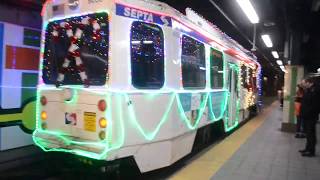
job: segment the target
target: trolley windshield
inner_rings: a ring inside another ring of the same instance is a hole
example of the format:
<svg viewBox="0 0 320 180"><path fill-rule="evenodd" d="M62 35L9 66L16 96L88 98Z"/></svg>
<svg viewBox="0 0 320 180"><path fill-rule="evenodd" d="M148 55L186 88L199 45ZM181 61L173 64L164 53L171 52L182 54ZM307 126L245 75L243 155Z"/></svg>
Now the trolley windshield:
<svg viewBox="0 0 320 180"><path fill-rule="evenodd" d="M48 23L45 34L45 47L43 61L43 79L46 84L67 85L104 85L106 82L108 70L108 49L109 43L108 38L109 26L107 13L94 13L60 20L52 21Z"/></svg>

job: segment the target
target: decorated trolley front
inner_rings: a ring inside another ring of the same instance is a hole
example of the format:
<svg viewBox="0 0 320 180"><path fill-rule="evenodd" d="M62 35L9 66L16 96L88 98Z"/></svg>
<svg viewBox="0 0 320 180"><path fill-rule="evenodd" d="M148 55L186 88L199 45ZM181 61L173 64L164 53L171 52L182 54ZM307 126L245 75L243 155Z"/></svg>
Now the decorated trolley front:
<svg viewBox="0 0 320 180"><path fill-rule="evenodd" d="M207 21L190 9L184 15L165 4L156 1L134 0L118 0L78 1L57 0L46 2L43 13L44 23L42 37L42 47L40 77L37 93L37 126L33 136L34 142L45 151L62 151L95 159L109 161L133 156L141 172L145 172L170 165L191 152L199 128L205 128L216 122L223 122L225 132L232 130L249 117L251 109L257 105L260 91L260 66L255 57L211 23Z"/></svg>

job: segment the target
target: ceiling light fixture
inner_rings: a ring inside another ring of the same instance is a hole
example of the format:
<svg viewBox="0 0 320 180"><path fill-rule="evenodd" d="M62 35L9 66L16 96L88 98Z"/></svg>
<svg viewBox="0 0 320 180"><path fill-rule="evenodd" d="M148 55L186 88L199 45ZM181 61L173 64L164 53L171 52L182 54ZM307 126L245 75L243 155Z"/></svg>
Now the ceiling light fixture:
<svg viewBox="0 0 320 180"><path fill-rule="evenodd" d="M265 34L261 36L266 46L269 48L273 47L273 44L271 39L269 35L267 34Z"/></svg>
<svg viewBox="0 0 320 180"><path fill-rule="evenodd" d="M273 51L271 52L274 58L277 59L279 58L279 55L277 51Z"/></svg>
<svg viewBox="0 0 320 180"><path fill-rule="evenodd" d="M276 61L279 66L283 66L283 64L282 60L278 60Z"/></svg>
<svg viewBox="0 0 320 180"><path fill-rule="evenodd" d="M244 13L245 13L248 18L252 24L260 23L259 22L259 18L250 1L248 0L236 0L239 5Z"/></svg>

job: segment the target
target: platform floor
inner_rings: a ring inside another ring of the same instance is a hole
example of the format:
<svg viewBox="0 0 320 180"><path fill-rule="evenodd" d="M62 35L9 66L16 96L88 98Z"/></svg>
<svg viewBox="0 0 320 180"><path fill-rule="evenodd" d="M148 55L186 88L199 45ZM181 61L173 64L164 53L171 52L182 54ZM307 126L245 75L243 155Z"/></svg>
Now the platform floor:
<svg viewBox="0 0 320 180"><path fill-rule="evenodd" d="M282 114L282 110L276 102L267 108L258 116L249 122L217 145L214 145L205 152L197 157L187 165L170 177L170 179L178 180L195 179L233 180L320 180L320 143L318 143L316 157L311 158L307 157L302 157L298 150L305 148L305 139L296 139L292 133L280 132ZM318 125L318 138L320 138L320 125Z"/></svg>

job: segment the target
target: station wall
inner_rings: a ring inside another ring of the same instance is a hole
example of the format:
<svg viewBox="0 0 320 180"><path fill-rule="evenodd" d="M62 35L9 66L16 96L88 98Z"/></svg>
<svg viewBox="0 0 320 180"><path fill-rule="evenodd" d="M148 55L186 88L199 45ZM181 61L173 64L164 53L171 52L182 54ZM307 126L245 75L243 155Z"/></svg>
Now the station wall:
<svg viewBox="0 0 320 180"><path fill-rule="evenodd" d="M4 5L0 5L0 150L6 150L32 144L31 134L35 124L35 107L36 87L38 80L38 73L40 38L41 17L34 12Z"/></svg>

